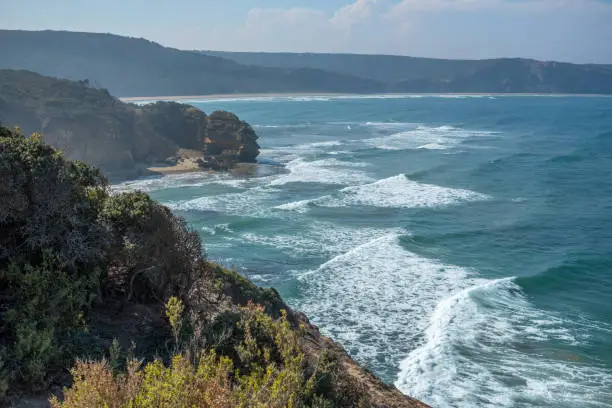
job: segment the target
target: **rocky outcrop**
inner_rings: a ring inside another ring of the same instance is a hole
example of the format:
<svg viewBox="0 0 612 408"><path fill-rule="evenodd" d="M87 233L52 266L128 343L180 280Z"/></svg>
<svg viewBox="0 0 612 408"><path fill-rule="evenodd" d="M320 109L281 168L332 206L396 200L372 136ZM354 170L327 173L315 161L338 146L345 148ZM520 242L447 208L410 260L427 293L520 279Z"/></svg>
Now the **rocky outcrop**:
<svg viewBox="0 0 612 408"><path fill-rule="evenodd" d="M259 154L259 146L257 142L258 136L249 124L239 119L235 114L225 111L215 111L207 118L206 135L204 139L204 162L201 167L224 169L231 168L235 163L242 162L250 163L255 162L256 158Z"/></svg>
<svg viewBox="0 0 612 408"><path fill-rule="evenodd" d="M254 162L259 152L256 133L248 124L230 112L215 112L209 116L193 106L171 102L162 102L141 106L124 103L110 95L106 90L91 88L87 82L62 80L43 76L27 71L0 70L0 123L10 126L19 126L27 134L40 131L45 141L60 150L70 159L76 159L101 168L110 178L136 177L146 172L147 168L158 165L166 165L175 160L180 149L198 150L208 157L203 167L228 169L238 162Z"/></svg>
<svg viewBox="0 0 612 408"><path fill-rule="evenodd" d="M169 140L181 148L195 150L202 150L204 146L204 138L206 137L207 115L202 111L190 105L182 104L174 102L157 102L152 104L148 104L141 107L137 111L152 128L155 132Z"/></svg>

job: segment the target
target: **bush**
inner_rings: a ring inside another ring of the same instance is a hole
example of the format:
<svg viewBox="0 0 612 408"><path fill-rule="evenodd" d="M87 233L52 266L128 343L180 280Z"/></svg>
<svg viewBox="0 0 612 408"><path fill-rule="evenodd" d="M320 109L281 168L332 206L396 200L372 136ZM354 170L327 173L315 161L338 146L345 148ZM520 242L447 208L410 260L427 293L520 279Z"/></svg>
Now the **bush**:
<svg viewBox="0 0 612 408"><path fill-rule="evenodd" d="M109 271L108 288L111 292L124 294L128 300L135 300L143 302L163 302L173 295L185 298L194 278L194 273L198 263L203 257L201 241L197 233L188 229L184 220L173 215L169 209L156 203L147 194L140 192L131 192L111 196L106 200L99 219L110 231L112 243L111 257L112 261Z"/></svg>
<svg viewBox="0 0 612 408"><path fill-rule="evenodd" d="M305 406L304 402L308 399L315 401L316 407L331 407L330 403L320 396L308 396L312 386L305 381L302 373L304 357L300 350L298 333L291 329L285 317L275 320L264 314L262 308L251 304L240 311L241 317L239 325L244 336L236 346L240 364L235 372L232 359L218 356L214 351L203 351L195 363L181 355L175 356L169 366L165 366L160 360L147 364L143 370L138 370L139 363L131 360L125 374L114 376L107 362L78 362L72 372L74 381L72 388L66 390L63 404L56 399L52 400L52 407L79 408L97 406L120 407L176 407L183 406L209 408L238 407L280 408Z"/></svg>
<svg viewBox="0 0 612 408"><path fill-rule="evenodd" d="M71 269L85 271L92 265L98 265L103 261L106 232L96 221L101 203L106 198L107 188L106 181L97 170L92 169L81 163L66 161L60 153L43 143L37 135L28 138L17 132L8 132L5 128L0 139L0 225L2 231L0 238L0 268L6 266L10 260L21 259L30 261L38 258L42 250L51 249L58 253Z"/></svg>
<svg viewBox="0 0 612 408"><path fill-rule="evenodd" d="M98 291L100 273L105 267L106 234L104 228L96 222L101 204L107 195L106 181L98 171L81 163L66 161L60 153L42 143L39 134L27 138L17 131L0 128L0 253L0 346L4 367L0 368L0 399L6 390L17 385L26 385L30 390L42 389L48 385L50 372L62 365L66 358L71 336L82 327L84 314Z"/></svg>

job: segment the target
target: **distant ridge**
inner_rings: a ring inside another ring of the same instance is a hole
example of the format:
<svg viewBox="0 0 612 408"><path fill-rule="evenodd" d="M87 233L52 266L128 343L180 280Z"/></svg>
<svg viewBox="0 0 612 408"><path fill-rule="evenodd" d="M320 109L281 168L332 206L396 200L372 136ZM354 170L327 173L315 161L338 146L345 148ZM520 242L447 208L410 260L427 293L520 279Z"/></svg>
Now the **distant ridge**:
<svg viewBox="0 0 612 408"><path fill-rule="evenodd" d="M73 80L89 79L90 83L109 90L115 96L193 95L247 93L288 92L377 92L384 88L383 84L375 81L307 68L288 69L245 66L227 59L164 47L148 40L118 36L111 34L83 33L59 31L22 31L0 30L0 69L20 69L33 71L44 75Z"/></svg>
<svg viewBox="0 0 612 408"><path fill-rule="evenodd" d="M162 46L148 40L107 34L47 31L0 30L0 69L25 69L49 76L75 80L87 79L95 86L106 88L114 95L122 97L138 96L278 93L386 93L390 92L533 93L565 93L612 94L612 65L583 65L522 59L448 60L382 55L266 53L203 51L183 51Z"/></svg>
<svg viewBox="0 0 612 408"><path fill-rule="evenodd" d="M242 64L269 67L293 68L300 67L330 71L385 83L387 92L413 92L504 93L594 93L608 94L612 93L612 65L580 64L517 58L507 58L476 60L456 60L387 55L304 53L231 52L215 51L201 51L205 54L229 59Z"/></svg>

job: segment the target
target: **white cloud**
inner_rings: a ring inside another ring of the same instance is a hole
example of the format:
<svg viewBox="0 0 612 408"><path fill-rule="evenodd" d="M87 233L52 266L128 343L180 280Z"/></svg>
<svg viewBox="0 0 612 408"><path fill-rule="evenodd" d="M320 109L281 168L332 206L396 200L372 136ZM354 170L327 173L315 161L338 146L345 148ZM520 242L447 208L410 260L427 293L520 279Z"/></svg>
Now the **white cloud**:
<svg viewBox="0 0 612 408"><path fill-rule="evenodd" d="M246 24L246 29L272 29L276 27L292 26L293 27L303 27L310 24L318 24L326 20L326 14L317 10L304 8L274 9L266 9L256 8L250 10L247 15Z"/></svg>
<svg viewBox="0 0 612 408"><path fill-rule="evenodd" d="M390 0L355 0L332 13L310 8L256 8L249 11L242 23L235 25L217 25L203 26L200 34L192 36L188 48L260 51L335 52L379 53L450 58L481 58L515 56L583 62L612 62L612 44L608 40L612 35L612 4L594 0L403 0L399 2Z"/></svg>
<svg viewBox="0 0 612 408"><path fill-rule="evenodd" d="M452 11L469 10L473 11L489 9L496 10L515 10L541 11L545 10L552 11L556 9L566 10L603 9L610 9L610 3L604 2L600 0L403 0L391 8L390 12L423 11Z"/></svg>
<svg viewBox="0 0 612 408"><path fill-rule="evenodd" d="M373 10L377 3L377 0L357 0L356 2L345 6L336 11L330 21L333 25L346 30L350 30L352 26L371 17Z"/></svg>

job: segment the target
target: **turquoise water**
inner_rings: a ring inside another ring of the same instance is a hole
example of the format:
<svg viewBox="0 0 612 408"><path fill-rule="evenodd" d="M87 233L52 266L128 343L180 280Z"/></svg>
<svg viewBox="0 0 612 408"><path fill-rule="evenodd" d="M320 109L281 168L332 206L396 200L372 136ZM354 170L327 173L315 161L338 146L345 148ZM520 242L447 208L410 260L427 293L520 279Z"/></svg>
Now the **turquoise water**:
<svg viewBox="0 0 612 408"><path fill-rule="evenodd" d="M123 183L117 189L143 189L172 208L201 233L209 257L238 270L262 286L275 286L289 304L307 313L323 332L343 344L350 354L388 382L396 384L401 390L437 407L612 407L612 98L596 97L455 97L269 98L190 102L207 112L226 108L253 124L260 137L263 162L284 164L286 171L239 178L193 174Z"/></svg>

